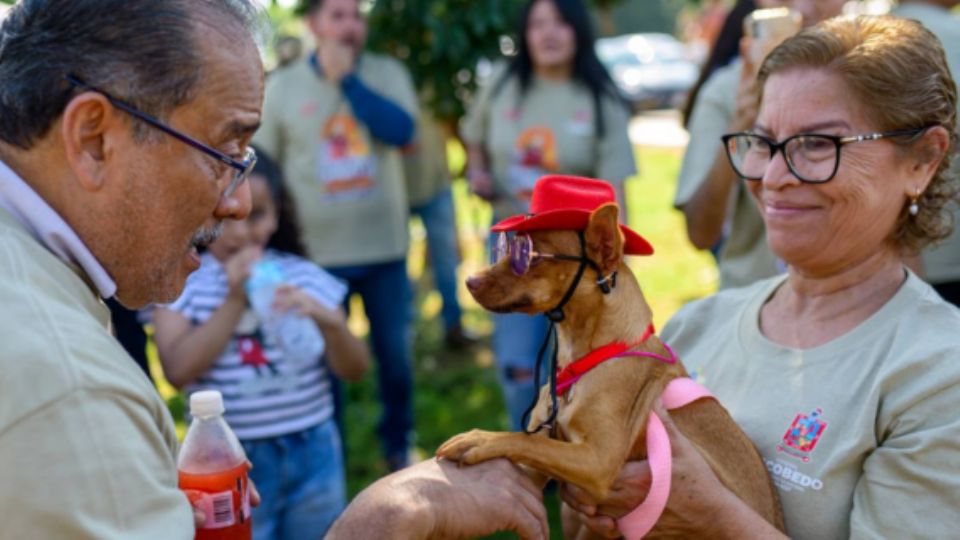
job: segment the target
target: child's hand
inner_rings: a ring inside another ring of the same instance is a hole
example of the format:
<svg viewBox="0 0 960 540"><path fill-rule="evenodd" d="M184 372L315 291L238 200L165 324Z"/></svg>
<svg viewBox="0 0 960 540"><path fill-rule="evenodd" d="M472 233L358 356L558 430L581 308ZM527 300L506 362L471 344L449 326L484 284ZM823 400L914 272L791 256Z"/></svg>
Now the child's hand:
<svg viewBox="0 0 960 540"><path fill-rule="evenodd" d="M262 257L262 249L257 246L249 246L232 255L224 264L228 283L228 297L237 300L246 300L246 295L244 286L251 273L251 268L254 263Z"/></svg>
<svg viewBox="0 0 960 540"><path fill-rule="evenodd" d="M299 315L309 317L314 320L321 329L345 324L345 317L341 309L332 310L325 307L304 291L292 285L284 284L277 288L274 299L273 308L281 312L295 310Z"/></svg>

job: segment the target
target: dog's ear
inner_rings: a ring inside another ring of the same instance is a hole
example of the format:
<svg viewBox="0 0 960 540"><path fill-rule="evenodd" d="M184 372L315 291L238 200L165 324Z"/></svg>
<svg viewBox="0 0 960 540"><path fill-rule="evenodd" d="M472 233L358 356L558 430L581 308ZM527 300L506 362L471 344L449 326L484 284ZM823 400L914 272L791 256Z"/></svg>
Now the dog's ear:
<svg viewBox="0 0 960 540"><path fill-rule="evenodd" d="M618 269L622 256L624 240L619 225L618 218L619 210L616 203L606 203L592 212L584 235L587 256L599 266L605 277Z"/></svg>

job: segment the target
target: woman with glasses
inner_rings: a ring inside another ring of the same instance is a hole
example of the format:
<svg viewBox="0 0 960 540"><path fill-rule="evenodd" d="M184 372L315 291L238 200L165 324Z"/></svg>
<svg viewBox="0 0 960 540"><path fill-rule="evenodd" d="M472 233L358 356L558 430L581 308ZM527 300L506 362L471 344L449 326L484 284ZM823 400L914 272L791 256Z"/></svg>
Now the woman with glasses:
<svg viewBox="0 0 960 540"><path fill-rule="evenodd" d="M609 179L620 194L623 180L635 174L635 162L627 131L629 112L618 96L616 87L594 51L594 40L587 9L581 0L533 0L526 3L520 18L516 56L501 69L495 69L490 84L482 90L472 104L461 130L469 154L468 177L472 191L493 203L494 223L514 214L527 213L534 184L540 177L549 174L566 174ZM521 417L538 393L533 374L538 350L547 332L547 319L521 314L494 315L493 347L512 428L518 431L523 427Z"/></svg>
<svg viewBox="0 0 960 540"><path fill-rule="evenodd" d="M688 305L671 320L661 335L684 361L689 371L716 395L756 444L778 489L790 538L943 538L955 536L960 494L960 313L906 267L903 261L951 232L949 205L959 186L949 167L956 142L956 88L938 40L917 22L889 17L833 18L788 40L765 58L757 80L762 90L758 117L751 129L723 137L729 160L749 190L765 222L769 248L789 265L788 273ZM671 428L674 462L668 514L686 523L693 536L782 537L724 488L682 434ZM602 515L597 515L578 489L568 489L564 496L588 514L581 517L588 526L610 533L616 518L642 501L650 469L642 462L628 464Z"/></svg>

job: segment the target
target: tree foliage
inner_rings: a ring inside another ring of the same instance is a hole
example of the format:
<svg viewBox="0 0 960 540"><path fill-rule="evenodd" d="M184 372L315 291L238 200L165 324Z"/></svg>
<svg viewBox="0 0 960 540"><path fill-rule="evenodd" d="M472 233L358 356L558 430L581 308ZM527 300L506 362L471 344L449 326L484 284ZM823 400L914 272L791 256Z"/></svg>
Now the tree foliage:
<svg viewBox="0 0 960 540"><path fill-rule="evenodd" d="M513 33L513 27L522 3L516 0L377 0L369 14L370 32L369 44L371 48L391 55L403 61L410 71L421 95L437 117L444 120L456 119L463 114L463 103L476 88L476 67L481 58L493 58L500 55L502 37Z"/></svg>
<svg viewBox="0 0 960 540"><path fill-rule="evenodd" d="M501 56L505 39L516 39L516 22L524 0L375 0L369 15L370 31L369 46L374 50L394 56L406 64L424 101L438 119L451 122L463 115L465 104L476 88L476 67L482 58L492 59ZM681 5L699 0L586 0L591 5L600 34L646 31L673 31L675 17Z"/></svg>

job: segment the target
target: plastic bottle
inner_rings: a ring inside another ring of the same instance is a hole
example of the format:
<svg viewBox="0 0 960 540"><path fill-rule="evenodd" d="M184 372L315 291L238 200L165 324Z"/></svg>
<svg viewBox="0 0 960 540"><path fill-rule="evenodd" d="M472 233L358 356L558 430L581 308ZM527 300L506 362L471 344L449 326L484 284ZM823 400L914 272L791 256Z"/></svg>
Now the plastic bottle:
<svg viewBox="0 0 960 540"><path fill-rule="evenodd" d="M260 261L254 265L246 285L247 294L251 305L260 318L266 333L283 352L285 362L306 363L315 362L323 352L325 343L322 335L313 320L293 312L281 313L272 308L277 287L286 281L280 266L271 261Z"/></svg>
<svg viewBox="0 0 960 540"><path fill-rule="evenodd" d="M252 535L248 472L249 466L244 451L238 439L223 418L224 407L221 392L214 390L194 392L190 397L190 410L193 420L186 434L178 459L179 485L194 506L205 514L204 526L196 531L196 540L250 540Z"/></svg>

